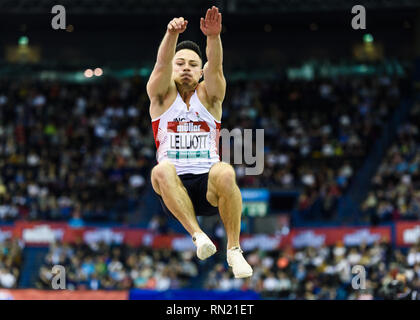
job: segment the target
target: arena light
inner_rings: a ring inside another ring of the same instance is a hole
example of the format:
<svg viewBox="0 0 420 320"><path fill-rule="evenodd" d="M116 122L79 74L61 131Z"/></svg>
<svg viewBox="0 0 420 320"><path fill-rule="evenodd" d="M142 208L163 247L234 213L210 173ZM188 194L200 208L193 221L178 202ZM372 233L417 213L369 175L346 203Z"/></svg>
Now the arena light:
<svg viewBox="0 0 420 320"><path fill-rule="evenodd" d="M363 37L363 41L366 43L370 43L374 41L373 36L370 34L365 34Z"/></svg>
<svg viewBox="0 0 420 320"><path fill-rule="evenodd" d="M85 69L84 76L88 78L89 78L93 76L93 71L91 69L87 69L86 71Z"/></svg>
<svg viewBox="0 0 420 320"><path fill-rule="evenodd" d="M100 68L96 68L94 71L94 75L99 77L100 76L103 74L103 70Z"/></svg>
<svg viewBox="0 0 420 320"><path fill-rule="evenodd" d="M29 40L28 37L24 36L21 36L18 41L18 43L20 46L24 46L28 45Z"/></svg>
<svg viewBox="0 0 420 320"><path fill-rule="evenodd" d="M145 77L149 75L150 75L151 71L152 70L147 69L149 68L144 67L142 68L141 68L139 72L140 74L140 76L144 76Z"/></svg>

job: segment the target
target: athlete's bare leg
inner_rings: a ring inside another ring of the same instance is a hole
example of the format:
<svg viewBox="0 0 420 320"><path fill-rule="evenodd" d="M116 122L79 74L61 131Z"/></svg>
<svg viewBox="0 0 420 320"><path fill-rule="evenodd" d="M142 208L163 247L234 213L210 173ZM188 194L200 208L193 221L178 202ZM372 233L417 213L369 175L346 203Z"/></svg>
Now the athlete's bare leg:
<svg viewBox="0 0 420 320"><path fill-rule="evenodd" d="M193 238L194 243L197 247L197 254L200 259L204 260L216 252L216 248L209 238L205 234L200 227L198 223L192 202L185 188L177 174L174 165L168 161L163 161L152 169L151 178L152 185L155 192L161 196L166 206Z"/></svg>
<svg viewBox="0 0 420 320"><path fill-rule="evenodd" d="M189 233L191 236L196 232L203 232L198 224L194 210L193 205L189 196L179 177L177 176L175 168L173 164L167 161L163 161L153 168L151 174L151 180L153 188L157 194L158 194L162 197L165 204L171 212L180 222Z"/></svg>
<svg viewBox="0 0 420 320"><path fill-rule="evenodd" d="M227 237L227 247L228 249L239 246L240 229L241 223L242 201L240 190L236 183L236 177L235 172L231 165L224 162L220 162L213 165L209 173L207 197L209 203L219 208L220 215L226 231Z"/></svg>
<svg viewBox="0 0 420 320"><path fill-rule="evenodd" d="M236 177L235 172L231 165L223 162L219 162L212 166L209 173L207 199L212 206L218 206L221 218L225 228L228 242L227 245L227 259L229 266L231 266L235 277L240 278L251 277L253 270L242 255L242 251L240 247L240 235L242 204L242 198L239 188L236 183Z"/></svg>

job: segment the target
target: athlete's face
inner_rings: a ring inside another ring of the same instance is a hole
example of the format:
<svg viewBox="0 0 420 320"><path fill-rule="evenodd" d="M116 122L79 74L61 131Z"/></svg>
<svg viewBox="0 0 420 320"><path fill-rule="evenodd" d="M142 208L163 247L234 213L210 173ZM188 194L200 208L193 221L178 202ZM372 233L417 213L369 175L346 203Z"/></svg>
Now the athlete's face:
<svg viewBox="0 0 420 320"><path fill-rule="evenodd" d="M202 62L198 54L191 50L187 49L183 49L176 52L174 57L173 64L173 77L176 83L185 86L191 87L195 87L198 83L203 73L202 66Z"/></svg>

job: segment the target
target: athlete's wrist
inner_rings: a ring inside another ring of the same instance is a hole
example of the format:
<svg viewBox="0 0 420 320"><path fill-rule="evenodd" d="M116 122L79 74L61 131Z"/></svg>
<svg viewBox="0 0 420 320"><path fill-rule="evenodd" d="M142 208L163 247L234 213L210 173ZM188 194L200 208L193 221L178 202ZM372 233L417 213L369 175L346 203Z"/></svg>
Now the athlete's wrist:
<svg viewBox="0 0 420 320"><path fill-rule="evenodd" d="M170 36L178 38L176 37L178 37L180 33L176 31L172 31L168 29L167 28L166 34Z"/></svg>
<svg viewBox="0 0 420 320"><path fill-rule="evenodd" d="M217 39L220 35L220 33L212 35L207 35L207 38L210 39Z"/></svg>

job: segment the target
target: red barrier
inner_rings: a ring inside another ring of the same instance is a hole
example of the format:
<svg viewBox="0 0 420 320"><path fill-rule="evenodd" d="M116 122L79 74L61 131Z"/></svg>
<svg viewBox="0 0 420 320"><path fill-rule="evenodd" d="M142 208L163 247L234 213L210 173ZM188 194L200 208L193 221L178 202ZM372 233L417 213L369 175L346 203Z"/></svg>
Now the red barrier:
<svg viewBox="0 0 420 320"><path fill-rule="evenodd" d="M87 291L55 290L48 290L26 289L14 289L10 290L4 289L0 289L0 300L128 300L129 296L129 291L106 291L102 290L94 291Z"/></svg>
<svg viewBox="0 0 420 320"><path fill-rule="evenodd" d="M56 239L63 241L65 235L69 227L67 223L47 222L36 222L18 221L15 225L14 236L22 240L26 243L37 245L43 245L48 244L52 242Z"/></svg>
<svg viewBox="0 0 420 320"><path fill-rule="evenodd" d="M55 239L68 243L73 243L79 240L89 244L101 241L108 243L120 244L124 243L134 246L144 246L156 248L163 248L170 247L180 251L191 249L195 249L190 236L183 234L159 235L144 229L137 229L120 227L112 228L95 227L73 228L64 223L21 222L17 222L15 227L0 227L0 237L8 238L12 234L29 245L47 245ZM257 248L271 250L291 246L297 248L305 246L333 245L340 241L345 245L359 245L363 243L370 244L380 240L391 241L391 226L382 227L335 227L313 228L293 228L287 236L275 235L241 235L241 245L244 250L250 250ZM397 227L397 245L407 245L415 243L414 239L420 232L420 222L398 222Z"/></svg>
<svg viewBox="0 0 420 320"><path fill-rule="evenodd" d="M399 246L410 246L415 244L419 242L420 240L420 221L402 221L396 223L396 245Z"/></svg>
<svg viewBox="0 0 420 320"><path fill-rule="evenodd" d="M290 244L294 247L299 247L313 245L311 246L329 245L333 245L340 242L347 246L354 246L362 244L362 243L371 244L377 241L384 240L390 243L391 239L391 227L388 226L384 227L345 227L323 228L296 228L291 231L288 244Z"/></svg>
<svg viewBox="0 0 420 320"><path fill-rule="evenodd" d="M334 245L339 242L349 246L355 246L364 243L371 244L377 241L382 240L389 242L391 241L391 227L388 226L384 227L373 227L369 228L357 227L345 227L323 228L300 228L292 229L287 236L275 235L249 235L241 237L241 246L243 250L251 250L258 248L265 250L274 250L290 246L297 248L308 246L319 247L323 245Z"/></svg>
<svg viewBox="0 0 420 320"><path fill-rule="evenodd" d="M32 222L27 222L21 221L16 223L15 227L0 227L0 236L7 238L14 237L22 240L28 245L47 245L55 240L61 241L65 243L74 243L78 241L82 241L87 244L94 243L101 241L108 243L120 244L124 243L135 247L143 245L148 247L161 248L172 247L179 250L191 249L195 248L190 237L182 234L161 235L155 234L145 229L122 227L109 228L99 227L91 227L73 228L64 223Z"/></svg>

